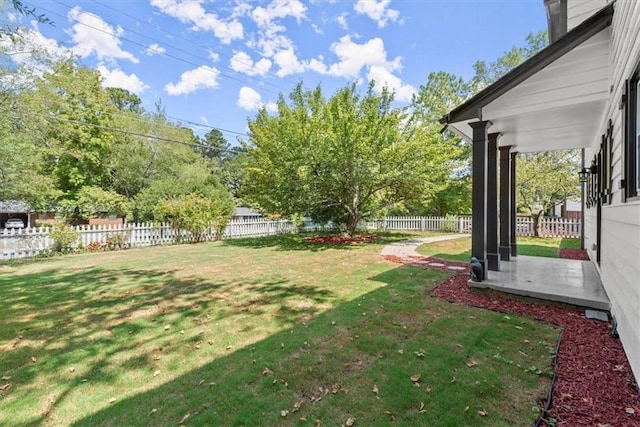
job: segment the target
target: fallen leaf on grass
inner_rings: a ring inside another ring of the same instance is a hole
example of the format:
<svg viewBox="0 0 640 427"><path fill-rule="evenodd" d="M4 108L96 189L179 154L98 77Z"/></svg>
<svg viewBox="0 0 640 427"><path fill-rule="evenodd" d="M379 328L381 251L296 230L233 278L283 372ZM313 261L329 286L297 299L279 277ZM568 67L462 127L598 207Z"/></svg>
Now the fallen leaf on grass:
<svg viewBox="0 0 640 427"><path fill-rule="evenodd" d="M482 417L488 416L488 412L484 410L480 410L482 411L478 411L478 413L480 416L484 416Z"/></svg>
<svg viewBox="0 0 640 427"><path fill-rule="evenodd" d="M273 371L268 368L264 367L266 368L262 371L262 375L272 375L273 373Z"/></svg>
<svg viewBox="0 0 640 427"><path fill-rule="evenodd" d="M203 380L201 380L198 382L198 386L202 385L205 381L204 378Z"/></svg>
<svg viewBox="0 0 640 427"><path fill-rule="evenodd" d="M0 391L3 391L7 389L11 386L11 383L7 383L1 386L0 387Z"/></svg>
<svg viewBox="0 0 640 427"><path fill-rule="evenodd" d="M160 375L161 371L160 370L156 370L155 372L154 370L153 377L158 377L156 376Z"/></svg>
<svg viewBox="0 0 640 427"><path fill-rule="evenodd" d="M114 398L110 398L112 399L109 399L109 403L113 403L118 399Z"/></svg>
<svg viewBox="0 0 640 427"><path fill-rule="evenodd" d="M150 414L153 414L157 412L157 408L154 408L150 410Z"/></svg>
<svg viewBox="0 0 640 427"><path fill-rule="evenodd" d="M169 330L170 329L170 325L165 325L164 328L164 330Z"/></svg>
<svg viewBox="0 0 640 427"><path fill-rule="evenodd" d="M332 394L337 394L340 389L340 385L338 383L334 383L333 385L332 383L332 391L331 389Z"/></svg>
<svg viewBox="0 0 640 427"><path fill-rule="evenodd" d="M281 410L280 414L281 414L282 417L286 417L289 413L289 411L287 410Z"/></svg>
<svg viewBox="0 0 640 427"><path fill-rule="evenodd" d="M185 414L182 418L178 423L178 424L182 424L189 418L191 414L190 413L186 413L188 414Z"/></svg>
<svg viewBox="0 0 640 427"><path fill-rule="evenodd" d="M71 373L75 372L75 367L70 367L69 370L70 374Z"/></svg>
<svg viewBox="0 0 640 427"><path fill-rule="evenodd" d="M11 376L4 376L1 378L3 381L7 381L11 379Z"/></svg>
<svg viewBox="0 0 640 427"><path fill-rule="evenodd" d="M372 391L377 395L379 392L378 386L374 384Z"/></svg>
<svg viewBox="0 0 640 427"><path fill-rule="evenodd" d="M410 377L411 381L415 383L419 381L421 377L421 375L419 374L414 374L414 375Z"/></svg>
<svg viewBox="0 0 640 427"><path fill-rule="evenodd" d="M478 361L475 360L475 359L471 359L466 363L467 367L471 368L476 366L478 365Z"/></svg>
<svg viewBox="0 0 640 427"><path fill-rule="evenodd" d="M303 401L298 401L296 402L295 402L291 411L291 412L295 413L295 412L299 411L303 403Z"/></svg>
<svg viewBox="0 0 640 427"><path fill-rule="evenodd" d="M349 417L346 422L346 426L349 427L351 427L355 424L355 420L356 421L354 417Z"/></svg>
<svg viewBox="0 0 640 427"><path fill-rule="evenodd" d="M429 394L430 393L433 391L433 387L431 386L427 386L426 390Z"/></svg>
<svg viewBox="0 0 640 427"><path fill-rule="evenodd" d="M32 357L30 358L31 362L35 362L34 363L38 360L34 357Z"/></svg>
<svg viewBox="0 0 640 427"><path fill-rule="evenodd" d="M466 406L464 410L464 412L467 412L468 411L470 407L468 406Z"/></svg>

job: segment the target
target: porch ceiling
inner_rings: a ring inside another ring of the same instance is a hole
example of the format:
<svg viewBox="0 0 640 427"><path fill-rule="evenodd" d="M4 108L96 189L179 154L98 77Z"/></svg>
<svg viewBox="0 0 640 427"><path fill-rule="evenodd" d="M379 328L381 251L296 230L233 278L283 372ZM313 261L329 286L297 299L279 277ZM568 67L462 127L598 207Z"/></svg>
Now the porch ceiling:
<svg viewBox="0 0 640 427"><path fill-rule="evenodd" d="M604 120L605 106L610 99L609 86L609 59L611 31L609 25L613 10L611 5L565 36L444 117L442 121L453 131L470 140L472 135L471 123L480 120L489 120L492 124L487 131L500 133L499 146L514 146L513 150L519 152L536 152L589 147L598 136L597 132Z"/></svg>

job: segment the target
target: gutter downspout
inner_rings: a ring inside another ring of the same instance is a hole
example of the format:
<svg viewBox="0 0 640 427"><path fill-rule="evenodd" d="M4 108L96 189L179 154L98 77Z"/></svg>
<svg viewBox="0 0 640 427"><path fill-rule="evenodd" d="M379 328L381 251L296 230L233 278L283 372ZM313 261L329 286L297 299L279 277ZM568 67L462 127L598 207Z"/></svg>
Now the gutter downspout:
<svg viewBox="0 0 640 427"><path fill-rule="evenodd" d="M584 250L585 248L584 239L585 241L585 207L586 209L585 200L585 191L586 183L582 182L580 183L581 191L581 216L580 229L581 227L580 236L580 248ZM585 150L583 147L581 150L581 170L584 170L585 166Z"/></svg>

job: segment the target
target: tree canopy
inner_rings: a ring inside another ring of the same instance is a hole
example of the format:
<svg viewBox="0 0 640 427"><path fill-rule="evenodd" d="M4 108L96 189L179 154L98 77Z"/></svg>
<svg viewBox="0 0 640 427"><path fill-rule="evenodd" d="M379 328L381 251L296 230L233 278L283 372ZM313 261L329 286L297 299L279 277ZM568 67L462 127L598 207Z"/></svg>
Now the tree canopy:
<svg viewBox="0 0 640 427"><path fill-rule="evenodd" d="M371 83L365 95L358 94L355 84L344 87L327 99L320 88L305 91L300 82L289 95L289 103L281 94L277 106L277 113L271 116L264 107L249 124L250 133L245 164L247 177L242 196L265 210L285 215L302 214L322 222L330 221L350 234L354 233L361 220L394 203L417 197L423 190L426 176L425 163L427 153L424 146L414 135L410 119L404 110L392 107L393 94L385 89L379 94L375 93Z"/></svg>

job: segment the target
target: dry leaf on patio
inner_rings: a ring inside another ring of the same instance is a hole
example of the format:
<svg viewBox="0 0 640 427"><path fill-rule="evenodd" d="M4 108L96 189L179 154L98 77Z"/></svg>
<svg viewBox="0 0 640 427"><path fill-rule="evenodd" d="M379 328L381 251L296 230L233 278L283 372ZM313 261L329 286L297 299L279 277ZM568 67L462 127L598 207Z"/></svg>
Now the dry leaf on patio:
<svg viewBox="0 0 640 427"><path fill-rule="evenodd" d="M421 375L420 374L416 374L410 377L411 381L415 383L419 381L421 377Z"/></svg>
<svg viewBox="0 0 640 427"><path fill-rule="evenodd" d="M377 395L379 392L378 386L374 384L372 391Z"/></svg>
<svg viewBox="0 0 640 427"><path fill-rule="evenodd" d="M353 427L351 426L355 425L355 421L356 421L354 417L349 417L346 422L346 426L349 427Z"/></svg>
<svg viewBox="0 0 640 427"><path fill-rule="evenodd" d="M488 412L484 410L480 410L482 411L478 411L478 413L480 416L484 416L482 417L488 416Z"/></svg>
<svg viewBox="0 0 640 427"><path fill-rule="evenodd" d="M182 424L189 418L191 414L190 413L186 413L188 414L185 414L182 418L178 423L178 424Z"/></svg>
<svg viewBox="0 0 640 427"><path fill-rule="evenodd" d="M156 376L160 375L161 371L160 370L156 370L155 372L154 370L153 377L158 377Z"/></svg>

